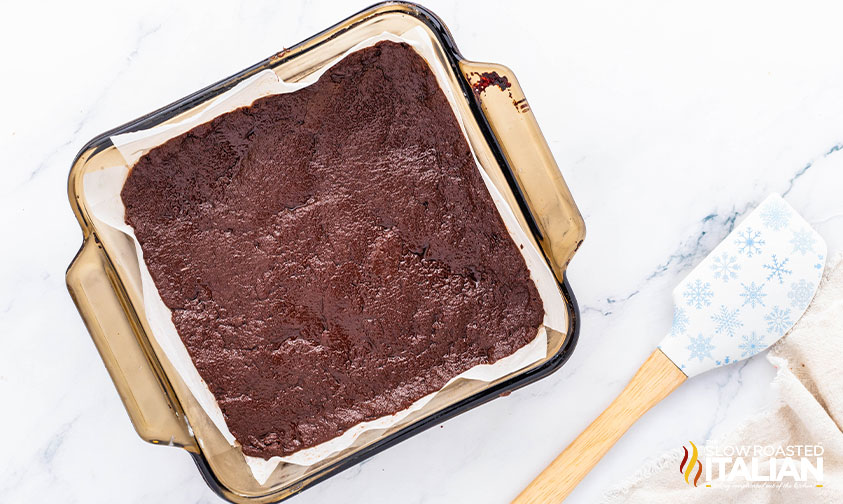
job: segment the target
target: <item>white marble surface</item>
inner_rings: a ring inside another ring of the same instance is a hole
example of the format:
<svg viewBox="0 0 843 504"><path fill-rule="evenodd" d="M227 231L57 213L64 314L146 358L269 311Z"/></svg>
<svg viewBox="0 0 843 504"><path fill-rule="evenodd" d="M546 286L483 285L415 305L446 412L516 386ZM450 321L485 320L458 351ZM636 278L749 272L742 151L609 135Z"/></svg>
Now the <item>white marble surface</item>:
<svg viewBox="0 0 843 504"><path fill-rule="evenodd" d="M823 234L834 252L843 249L843 84L841 8L838 2L624 1L517 3L488 0L474 4L430 0L427 4L446 21L466 57L509 64L520 80L588 225L588 237L568 270L583 313L581 340L570 362L551 377L427 431L291 499L296 504L335 502L395 503L507 502L610 402L670 326L672 287L768 192L779 192ZM64 271L82 241L66 197L66 176L74 155L89 138L215 81L296 42L366 6L368 1L183 2L149 1L130 4L103 0L13 2L0 19L0 54L4 70L0 140L2 236L0 243L0 416L0 502L42 502L216 502L185 452L145 444L138 439L64 286ZM770 406L775 397L768 385L775 370L761 357L693 379L643 418L575 491L568 502L591 503L646 461L689 440L702 441Z"/></svg>

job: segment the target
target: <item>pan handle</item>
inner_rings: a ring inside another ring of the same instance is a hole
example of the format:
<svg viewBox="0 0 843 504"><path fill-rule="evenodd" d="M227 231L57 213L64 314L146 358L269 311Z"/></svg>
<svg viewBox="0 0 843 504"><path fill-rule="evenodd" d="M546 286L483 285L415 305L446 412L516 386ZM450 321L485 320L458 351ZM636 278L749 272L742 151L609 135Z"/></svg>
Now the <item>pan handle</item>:
<svg viewBox="0 0 843 504"><path fill-rule="evenodd" d="M189 431L181 409L168 392L169 385L162 379L137 335L135 329L120 300L117 289L108 272L110 265L95 234L89 234L67 271L66 276L67 287L114 383L132 422L140 437L151 443L179 446L193 452L199 452L195 440Z"/></svg>
<svg viewBox="0 0 843 504"><path fill-rule="evenodd" d="M502 169L508 169L521 192L526 208L537 228L540 244L553 264L553 269L561 283L563 271L585 237L585 224L517 80L510 69L502 65L461 60L459 65L463 78L467 81L480 115L479 120L487 123L494 137L486 139L497 144L504 159Z"/></svg>

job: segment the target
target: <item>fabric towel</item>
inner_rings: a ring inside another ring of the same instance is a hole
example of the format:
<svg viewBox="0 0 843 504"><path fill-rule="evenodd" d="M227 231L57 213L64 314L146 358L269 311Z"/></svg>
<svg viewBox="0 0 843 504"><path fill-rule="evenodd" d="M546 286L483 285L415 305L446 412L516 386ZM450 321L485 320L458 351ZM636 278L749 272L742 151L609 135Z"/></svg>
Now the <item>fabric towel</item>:
<svg viewBox="0 0 843 504"><path fill-rule="evenodd" d="M636 475L612 489L604 497L603 504L712 503L843 503L843 371L843 254L830 261L812 304L786 337L769 350L767 358L778 370L772 384L777 391L779 403L766 413L750 419L735 431L711 442L708 452L728 446L773 446L822 445L823 482L810 479L799 488L766 483L746 483L745 479L730 482L706 481L704 469L698 487L686 482L679 468L686 451L679 449L666 453L654 462L643 467ZM770 456L758 457L758 467L769 468ZM706 458L706 447L699 447L700 459ZM726 464L726 473L732 470L731 464ZM783 480L793 482L792 477Z"/></svg>

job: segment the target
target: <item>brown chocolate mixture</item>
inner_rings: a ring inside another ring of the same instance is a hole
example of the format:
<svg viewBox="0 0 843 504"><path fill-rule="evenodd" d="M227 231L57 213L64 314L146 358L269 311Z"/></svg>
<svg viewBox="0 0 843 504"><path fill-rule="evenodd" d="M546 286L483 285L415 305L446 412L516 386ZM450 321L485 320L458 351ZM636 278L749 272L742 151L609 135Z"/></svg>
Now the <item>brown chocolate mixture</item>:
<svg viewBox="0 0 843 504"><path fill-rule="evenodd" d="M355 424L400 411L469 368L504 358L533 339L543 316L543 305L524 261L500 219L452 111L426 62L408 45L384 42L345 57L312 85L296 92L266 97L187 132L148 152L132 169L122 191L127 223L134 227L152 277L195 364L221 406L228 425L247 455L265 457L289 454L334 438Z"/></svg>

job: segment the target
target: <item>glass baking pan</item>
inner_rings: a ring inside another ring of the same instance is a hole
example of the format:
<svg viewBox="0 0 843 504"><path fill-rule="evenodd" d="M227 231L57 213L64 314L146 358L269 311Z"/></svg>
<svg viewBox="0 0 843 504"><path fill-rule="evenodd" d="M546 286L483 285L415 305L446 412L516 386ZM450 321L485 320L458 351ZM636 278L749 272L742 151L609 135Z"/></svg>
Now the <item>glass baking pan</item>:
<svg viewBox="0 0 843 504"><path fill-rule="evenodd" d="M384 2L371 7L306 40L236 74L147 115L99 135L86 144L74 160L69 176L69 199L83 232L83 245L67 271L67 286L106 366L139 436L148 442L181 447L191 454L207 483L220 496L232 502L278 502L401 441L458 414L539 379L559 368L569 358L578 337L579 315L575 299L565 276L566 266L584 238L585 229L583 221L513 73L505 66L468 61L461 56L447 28L434 14L421 6L403 2ZM286 82L297 82L320 69L362 41L385 32L397 36L419 27L430 40L436 57L447 70L447 80L458 101L457 111L479 164L499 189L556 277L567 311L567 331L548 331L548 356L532 365L494 381L464 383L454 392L441 394L426 407L391 428L362 435L351 447L308 467L282 463L264 484L259 484L249 470L239 449L229 444L197 402L156 341L145 318L140 287L132 278L131 269L139 267L128 237L102 225L92 216L83 181L85 175L126 163L109 138L113 136L178 122L201 111L217 96L259 72L269 69Z"/></svg>

